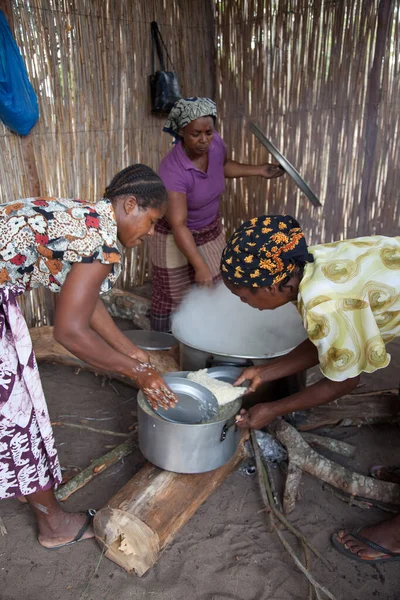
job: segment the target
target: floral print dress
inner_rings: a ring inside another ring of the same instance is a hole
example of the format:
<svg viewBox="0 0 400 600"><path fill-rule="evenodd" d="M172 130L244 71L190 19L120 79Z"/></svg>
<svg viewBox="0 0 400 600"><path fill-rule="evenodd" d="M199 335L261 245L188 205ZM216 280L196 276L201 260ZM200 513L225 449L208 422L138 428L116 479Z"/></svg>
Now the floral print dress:
<svg viewBox="0 0 400 600"><path fill-rule="evenodd" d="M113 209L109 200L103 199L95 204L86 203L79 200L52 198L31 198L0 205L0 499L30 494L53 487L61 482L61 473L46 403L27 325L17 303L16 296L34 288L43 287L59 293L73 264L77 262L91 263L96 260L111 265L110 273L101 285L101 294L110 291L121 271L121 256L117 244L117 227Z"/></svg>

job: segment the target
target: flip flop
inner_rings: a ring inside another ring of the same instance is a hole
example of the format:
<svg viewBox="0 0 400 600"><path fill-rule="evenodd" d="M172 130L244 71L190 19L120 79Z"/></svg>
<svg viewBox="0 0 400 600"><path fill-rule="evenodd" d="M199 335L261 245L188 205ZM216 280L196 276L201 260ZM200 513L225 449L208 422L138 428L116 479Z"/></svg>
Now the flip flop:
<svg viewBox="0 0 400 600"><path fill-rule="evenodd" d="M346 548L343 543L339 539L337 534L333 534L331 538L332 543L335 549L348 558L363 563L384 563L400 561L400 553L395 553L377 544L361 535L360 532L364 526L358 526L349 533L353 538L359 541L368 547L378 552L387 555L375 558L363 558Z"/></svg>
<svg viewBox="0 0 400 600"><path fill-rule="evenodd" d="M398 483L400 479L400 465L392 465L386 467L382 465L374 465L370 470L370 476L375 479L382 481L385 481L394 483ZM380 470L384 470L388 476L385 477L381 477L377 474Z"/></svg>
<svg viewBox="0 0 400 600"><path fill-rule="evenodd" d="M50 547L44 547L48 550L54 550L70 546L78 542L83 541L83 536L92 522L94 517L96 514L96 509L88 509L86 512L87 517L85 522L81 528L78 532L73 540L65 543Z"/></svg>

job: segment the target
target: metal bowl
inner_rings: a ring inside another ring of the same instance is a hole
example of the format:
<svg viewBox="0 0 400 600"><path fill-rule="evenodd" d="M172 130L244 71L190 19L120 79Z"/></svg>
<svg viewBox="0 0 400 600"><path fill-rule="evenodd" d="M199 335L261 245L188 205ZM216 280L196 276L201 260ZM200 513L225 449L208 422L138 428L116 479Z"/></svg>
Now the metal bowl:
<svg viewBox="0 0 400 600"><path fill-rule="evenodd" d="M206 422L215 417L218 411L218 403L214 394L204 387L183 377L178 377L167 375L163 378L169 387L178 397L178 401L177 406L165 409L160 406L153 410L161 417L170 422L186 424L197 424Z"/></svg>
<svg viewBox="0 0 400 600"><path fill-rule="evenodd" d="M218 380L226 382L232 385L236 381L243 371L243 368L235 367L220 366L218 367L214 367L207 369L207 374L211 377Z"/></svg>
<svg viewBox="0 0 400 600"><path fill-rule="evenodd" d="M161 332L145 330L128 330L123 333L138 347L144 350L150 351L155 350L168 350L178 343L176 339L172 334Z"/></svg>
<svg viewBox="0 0 400 600"><path fill-rule="evenodd" d="M243 368L239 367L234 367L220 366L206 369L209 376L215 379L229 383L233 385L243 371ZM186 378L191 371L180 371L168 373L168 377L181 378ZM245 380L240 387L248 387L249 381Z"/></svg>

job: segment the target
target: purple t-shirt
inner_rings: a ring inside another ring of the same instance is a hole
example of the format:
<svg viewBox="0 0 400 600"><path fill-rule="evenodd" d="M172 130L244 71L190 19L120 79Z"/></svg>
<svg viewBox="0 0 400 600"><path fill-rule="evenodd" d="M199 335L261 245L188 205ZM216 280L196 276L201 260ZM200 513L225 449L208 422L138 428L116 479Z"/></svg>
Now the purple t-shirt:
<svg viewBox="0 0 400 600"><path fill-rule="evenodd" d="M220 198L225 186L224 165L226 154L226 147L220 135L215 132L208 150L208 170L204 172L196 167L186 154L181 141L172 148L160 163L159 174L167 190L186 194L188 212L187 217L187 227L192 230L198 230L212 223L218 217Z"/></svg>

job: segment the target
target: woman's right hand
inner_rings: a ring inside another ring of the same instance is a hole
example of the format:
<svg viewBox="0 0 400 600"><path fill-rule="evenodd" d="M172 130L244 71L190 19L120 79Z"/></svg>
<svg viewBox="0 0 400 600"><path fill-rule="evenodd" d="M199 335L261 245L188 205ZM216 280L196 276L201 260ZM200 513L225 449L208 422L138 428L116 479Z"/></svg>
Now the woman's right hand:
<svg viewBox="0 0 400 600"><path fill-rule="evenodd" d="M135 378L139 386L154 409L155 409L159 406L165 409L171 408L177 404L178 400L177 396L172 392L160 375L149 363L142 363L140 369L136 370Z"/></svg>
<svg viewBox="0 0 400 600"><path fill-rule="evenodd" d="M234 383L233 386L239 386L245 381L250 381L250 383L245 394L253 392L263 383L269 379L262 376L267 369L267 365L260 365L256 366L249 367L245 369Z"/></svg>
<svg viewBox="0 0 400 600"><path fill-rule="evenodd" d="M202 266L195 269L195 283L196 283L201 286L211 287L213 284L213 277L210 269L207 264L202 265Z"/></svg>

